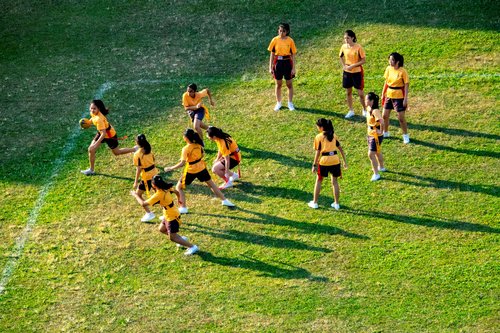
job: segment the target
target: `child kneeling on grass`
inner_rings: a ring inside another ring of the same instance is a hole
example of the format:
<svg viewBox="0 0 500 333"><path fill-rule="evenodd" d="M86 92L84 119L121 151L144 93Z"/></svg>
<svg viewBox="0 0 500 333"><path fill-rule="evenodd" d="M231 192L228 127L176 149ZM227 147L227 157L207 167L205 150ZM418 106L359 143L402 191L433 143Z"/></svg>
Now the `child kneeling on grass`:
<svg viewBox="0 0 500 333"><path fill-rule="evenodd" d="M135 197L139 204L145 208L159 203L163 208L163 216L160 218L161 222L159 229L159 231L169 236L171 241L178 244L178 246L182 246L188 248L184 254L187 255L191 255L198 252L199 248L195 245L188 242L188 237L177 235L181 222L179 210L173 202L172 193L174 193L177 197L179 204L181 204L179 192L173 188L173 184L164 181L160 175L153 176L152 185L155 190L155 194L145 202L135 191L130 191L130 194Z"/></svg>

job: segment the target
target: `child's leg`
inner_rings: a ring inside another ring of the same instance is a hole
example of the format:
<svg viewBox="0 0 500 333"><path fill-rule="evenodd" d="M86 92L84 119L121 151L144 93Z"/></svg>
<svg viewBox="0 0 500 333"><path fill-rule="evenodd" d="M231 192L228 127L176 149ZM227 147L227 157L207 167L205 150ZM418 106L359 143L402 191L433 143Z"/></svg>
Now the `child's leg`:
<svg viewBox="0 0 500 333"><path fill-rule="evenodd" d="M321 190L322 184L322 177L319 175L317 175L316 181L314 189L313 198L313 202L316 203L318 202L319 196Z"/></svg>
<svg viewBox="0 0 500 333"><path fill-rule="evenodd" d="M217 186L213 181L211 178L210 180L206 181L206 183L212 191L220 200L224 200L226 199L222 192L221 192Z"/></svg>
<svg viewBox="0 0 500 333"><path fill-rule="evenodd" d="M179 193L179 198L181 207L187 208L185 197L184 191L182 189L182 185L180 181L179 181L176 186L176 189Z"/></svg>
<svg viewBox="0 0 500 333"><path fill-rule="evenodd" d="M337 204L339 203L339 195L340 191L338 182L337 177L335 177L331 176L332 187L333 189L334 202Z"/></svg>
<svg viewBox="0 0 500 333"><path fill-rule="evenodd" d="M143 196L144 191L138 188L136 191L136 192L139 196L142 199L140 200L144 200L142 194ZM148 213L152 212L151 211L149 208L149 206L143 206L144 210Z"/></svg>

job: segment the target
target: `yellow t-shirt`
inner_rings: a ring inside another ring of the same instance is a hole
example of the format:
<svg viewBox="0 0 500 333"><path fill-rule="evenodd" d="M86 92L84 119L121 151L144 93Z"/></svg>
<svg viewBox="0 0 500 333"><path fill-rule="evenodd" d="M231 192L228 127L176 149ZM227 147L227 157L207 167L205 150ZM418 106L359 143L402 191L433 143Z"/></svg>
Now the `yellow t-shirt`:
<svg viewBox="0 0 500 333"><path fill-rule="evenodd" d="M185 161L188 165L187 172L190 173L197 173L201 171L206 168L205 161L203 160L204 152L203 148L201 145L194 143L186 145L182 150L181 155L181 160ZM189 162L193 162L198 160L200 161L194 164L189 164Z"/></svg>
<svg viewBox="0 0 500 333"><path fill-rule="evenodd" d="M268 47L268 51L275 53L276 56L289 56L297 53L297 50L294 42L292 38L288 36L284 39L283 39L279 36L275 36L271 41Z"/></svg>
<svg viewBox="0 0 500 333"><path fill-rule="evenodd" d="M375 128L371 129L370 127L375 127L379 128L380 127L380 123L376 122L383 118L382 117L380 112L378 109L374 109L369 112L368 111L366 116L367 126L367 131L369 136L374 136L378 135Z"/></svg>
<svg viewBox="0 0 500 333"><path fill-rule="evenodd" d="M106 130L106 134L105 138L110 138L115 137L116 133L115 129L111 126L110 125L105 116L100 112L99 111L97 115L92 115L91 113L91 120L93 124L97 129L100 133L101 130ZM111 129L107 130L108 126Z"/></svg>
<svg viewBox="0 0 500 333"><path fill-rule="evenodd" d="M333 155L321 156L320 159L319 164L324 166L328 166L340 164L340 159L338 153L338 148L341 145L338 141L338 137L334 134L332 141L328 141L328 140L324 133L319 133L314 140L314 149L320 151L321 154L325 153L336 152L337 153Z"/></svg>
<svg viewBox="0 0 500 333"><path fill-rule="evenodd" d="M224 158L225 157L229 155L231 155L232 158L237 160L241 160L241 154L240 154L238 146L235 140L231 138L231 142L229 146L229 148L227 148L226 143L224 139L217 138L213 138L217 145L218 149L218 150Z"/></svg>
<svg viewBox="0 0 500 333"><path fill-rule="evenodd" d="M346 43L341 46L339 53L339 57L344 57L344 61L346 65L351 65L361 61L361 59L366 57L364 49L359 44L355 44L351 47ZM356 73L361 72L361 67L357 66L345 72Z"/></svg>
<svg viewBox="0 0 500 333"><path fill-rule="evenodd" d="M198 92L195 92L195 97L193 98L190 96L188 92L185 92L182 97L182 105L185 107L195 106L199 103L201 102L202 98L208 96L207 88L202 90Z"/></svg>
<svg viewBox="0 0 500 333"><path fill-rule="evenodd" d="M407 72L402 66L397 69L391 66L388 66L385 71L384 76L386 82L389 87L388 88L386 94L388 98L400 99L404 98L404 93L402 89L393 89L389 88L390 87L401 87L404 89L405 84L409 83L409 77Z"/></svg>
<svg viewBox="0 0 500 333"><path fill-rule="evenodd" d="M142 180L146 181L151 180L157 173L158 175L158 170L155 166L152 170L146 171L143 170L155 165L155 160L154 155L152 152L148 154L145 154L142 148L140 149L134 153L133 157L133 161L134 165L142 168L143 169L142 174L141 172Z"/></svg>
<svg viewBox="0 0 500 333"><path fill-rule="evenodd" d="M176 205L174 204L172 195L173 191L169 190L165 191L158 188L155 193L146 201L150 206L152 206L159 203L163 208L163 213L166 221L170 221L178 219L180 225L180 214L178 209Z"/></svg>

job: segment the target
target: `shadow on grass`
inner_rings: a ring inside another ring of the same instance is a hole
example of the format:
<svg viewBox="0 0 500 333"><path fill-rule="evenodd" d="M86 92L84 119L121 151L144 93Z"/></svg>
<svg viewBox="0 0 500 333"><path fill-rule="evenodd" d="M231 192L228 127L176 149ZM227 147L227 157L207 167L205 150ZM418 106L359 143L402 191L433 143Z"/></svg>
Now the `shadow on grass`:
<svg viewBox="0 0 500 333"><path fill-rule="evenodd" d="M244 155L244 158L258 159L267 160L272 159L283 165L294 167L309 168L311 164L310 161L302 160L281 154L270 151L255 149L240 145L239 147Z"/></svg>
<svg viewBox="0 0 500 333"><path fill-rule="evenodd" d="M452 189L464 192L471 192L482 193L493 196L498 197L500 196L500 186L491 185L469 184L447 180L443 180L434 178L411 174L409 173L390 171L390 170L386 172L387 175L394 174L412 178L413 178L419 181L415 181L402 179L393 179L385 177L383 178L390 181L398 182L411 185L434 188L447 189Z"/></svg>
<svg viewBox="0 0 500 333"><path fill-rule="evenodd" d="M198 254L202 260L224 266L261 272L261 276L274 278L293 279L306 279L319 282L328 282L328 278L325 277L315 276L305 269L288 264L280 263L284 268L277 265L272 265L257 259L242 255L243 258L235 258L219 257L204 251L200 251Z"/></svg>
<svg viewBox="0 0 500 333"><path fill-rule="evenodd" d="M102 173L96 172L93 177L105 177L120 180L129 181L134 182L134 178L130 177L117 176L115 175Z"/></svg>
<svg viewBox="0 0 500 333"><path fill-rule="evenodd" d="M288 249L304 250L328 253L333 251L327 248L311 246L304 243L292 240L272 237L234 230L235 229L225 230L217 229L197 224L190 223L190 225L202 230L192 230L193 232L197 232L217 238L243 242L270 247Z"/></svg>
<svg viewBox="0 0 500 333"><path fill-rule="evenodd" d="M438 219L431 217L415 217L403 215L372 211L356 210L346 208L345 210L355 215L378 218L397 222L401 223L417 225L432 228L446 229L453 230L473 232L481 232L497 234L500 233L500 229L491 227L484 225L467 222L458 221L446 219Z"/></svg>
<svg viewBox="0 0 500 333"><path fill-rule="evenodd" d="M500 158L500 152L492 151L474 150L470 149L454 148L447 146L442 145L435 143L427 142L412 138L411 143L427 147L438 150L453 152L457 153L464 154L487 157Z"/></svg>
<svg viewBox="0 0 500 333"><path fill-rule="evenodd" d="M319 234L338 235L351 238L366 240L371 239L364 235L349 232L337 227L313 222L309 223L296 221L288 219L248 210L237 207L236 206L235 211L239 211L254 215L256 217L244 217L233 215L226 215L202 213L196 215L214 217L253 223L275 225L294 228L299 230L304 233L311 234Z"/></svg>

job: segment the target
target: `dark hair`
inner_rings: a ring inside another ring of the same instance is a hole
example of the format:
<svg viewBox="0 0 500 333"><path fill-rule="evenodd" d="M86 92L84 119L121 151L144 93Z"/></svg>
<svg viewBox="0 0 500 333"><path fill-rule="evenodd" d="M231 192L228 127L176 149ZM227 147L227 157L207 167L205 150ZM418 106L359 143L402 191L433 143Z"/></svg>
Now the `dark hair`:
<svg viewBox="0 0 500 333"><path fill-rule="evenodd" d="M353 39L353 42L357 42L356 34L351 30L347 30L343 33L346 34Z"/></svg>
<svg viewBox="0 0 500 333"><path fill-rule="evenodd" d="M365 96L371 101L373 101L372 109L378 109L379 107L379 97L376 93L372 92L370 92Z"/></svg>
<svg viewBox="0 0 500 333"><path fill-rule="evenodd" d="M400 54L396 52L394 52L389 55L389 59L392 56L394 58L395 62L397 62L399 67L403 67L404 65L404 57Z"/></svg>
<svg viewBox="0 0 500 333"><path fill-rule="evenodd" d="M155 175L152 180L152 184L160 189L165 190L165 191L168 190L173 187L173 184L171 183L166 183L160 175Z"/></svg>
<svg viewBox="0 0 500 333"><path fill-rule="evenodd" d="M215 137L222 139L225 141L227 149L229 149L229 145L232 143L232 139L230 135L227 133L226 133L221 129L213 126L209 126L207 130L207 133L210 138Z"/></svg>
<svg viewBox="0 0 500 333"><path fill-rule="evenodd" d="M287 23L280 23L279 27L283 28L286 32L286 36L289 36L290 32L290 25Z"/></svg>
<svg viewBox="0 0 500 333"><path fill-rule="evenodd" d="M104 115L108 115L109 111L110 110L106 108L102 100L97 99L93 99L95 100L92 100L92 104L94 104L100 112Z"/></svg>
<svg viewBox="0 0 500 333"><path fill-rule="evenodd" d="M317 126L322 128L324 133L328 140L328 141L332 141L334 136L334 130L333 126L332 121L324 118L321 118L317 120L316 124Z"/></svg>
<svg viewBox="0 0 500 333"><path fill-rule="evenodd" d="M199 144L203 146L204 145L202 140L198 134L197 132L192 129L188 128L189 129L186 129L183 135L187 138L190 142Z"/></svg>
<svg viewBox="0 0 500 333"><path fill-rule="evenodd" d="M143 150L145 155L151 153L151 146L147 140L145 135L143 134L139 134L136 138L137 143Z"/></svg>
<svg viewBox="0 0 500 333"><path fill-rule="evenodd" d="M197 85L194 83L192 83L188 85L188 88L192 89L195 93L197 90Z"/></svg>

